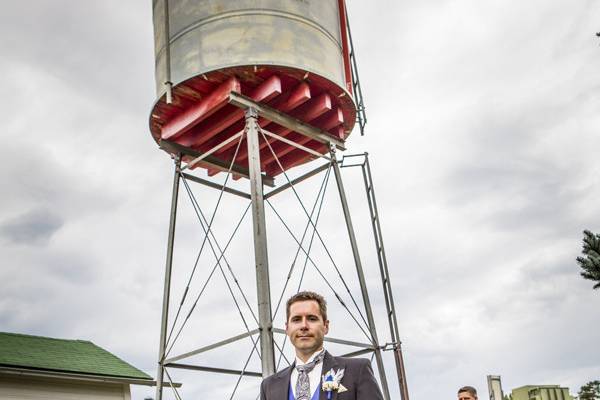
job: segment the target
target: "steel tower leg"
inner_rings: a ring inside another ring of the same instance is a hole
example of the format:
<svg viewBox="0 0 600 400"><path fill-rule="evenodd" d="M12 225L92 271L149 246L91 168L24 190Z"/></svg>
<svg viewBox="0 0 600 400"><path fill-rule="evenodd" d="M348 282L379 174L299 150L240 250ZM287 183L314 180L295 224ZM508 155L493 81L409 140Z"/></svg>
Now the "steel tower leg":
<svg viewBox="0 0 600 400"><path fill-rule="evenodd" d="M257 291L262 373L264 378L275 373L275 358L274 353L270 291L266 229L262 179L260 159L257 113L252 107L246 111L246 136L248 152L248 158L252 207Z"/></svg>
<svg viewBox="0 0 600 400"><path fill-rule="evenodd" d="M403 359L400 339L389 273L379 218L373 183L368 156L365 152L365 162L361 165L371 218L378 260L383 287L392 342L394 343L394 355L401 397L402 400L409 400L409 396L407 386L405 369Z"/></svg>
<svg viewBox="0 0 600 400"><path fill-rule="evenodd" d="M162 400L164 372L164 365L166 346L170 291L174 241L178 198L180 178L181 155L178 155L175 160L171 207L166 260L164 285L162 311L161 327L159 347L159 354L157 378L156 400Z"/></svg>
<svg viewBox="0 0 600 400"><path fill-rule="evenodd" d="M336 157L335 153L332 148L331 155L333 168L339 193L352 250L360 285L368 323L373 345L375 349L375 356L380 377L383 394L386 400L390 400L389 390L379 342L377 336L376 328L367 288L359 252L348 205L339 166Z"/></svg>

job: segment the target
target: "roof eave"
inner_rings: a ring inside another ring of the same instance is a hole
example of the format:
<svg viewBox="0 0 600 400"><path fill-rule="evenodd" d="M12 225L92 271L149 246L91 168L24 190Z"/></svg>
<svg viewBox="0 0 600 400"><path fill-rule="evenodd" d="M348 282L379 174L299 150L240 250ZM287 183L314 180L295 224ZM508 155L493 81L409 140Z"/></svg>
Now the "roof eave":
<svg viewBox="0 0 600 400"><path fill-rule="evenodd" d="M22 368L5 366L0 366L0 374L6 374L23 376L55 378L61 379L85 381L90 382L97 382L140 385L149 386L156 386L156 381L149 379L134 378L115 376L109 376L89 374L82 374L70 372L65 372ZM174 383L173 386L180 387L182 383ZM164 386L171 386L167 383L163 383Z"/></svg>

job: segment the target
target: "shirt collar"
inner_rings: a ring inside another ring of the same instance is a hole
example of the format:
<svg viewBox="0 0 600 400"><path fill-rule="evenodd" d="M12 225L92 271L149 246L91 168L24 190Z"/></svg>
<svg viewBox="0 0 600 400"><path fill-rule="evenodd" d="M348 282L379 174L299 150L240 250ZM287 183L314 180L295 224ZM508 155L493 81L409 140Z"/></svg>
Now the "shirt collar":
<svg viewBox="0 0 600 400"><path fill-rule="evenodd" d="M323 347L322 349L317 351L311 355L311 357L306 361L308 362L303 362L301 359L296 356L296 361L295 365L303 365L309 363L314 360L317 356L324 352L325 350Z"/></svg>

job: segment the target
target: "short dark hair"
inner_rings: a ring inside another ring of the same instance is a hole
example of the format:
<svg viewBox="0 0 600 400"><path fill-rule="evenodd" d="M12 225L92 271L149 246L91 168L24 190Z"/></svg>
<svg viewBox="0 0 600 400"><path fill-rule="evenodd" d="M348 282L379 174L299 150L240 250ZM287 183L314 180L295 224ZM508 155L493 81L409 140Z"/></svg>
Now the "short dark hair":
<svg viewBox="0 0 600 400"><path fill-rule="evenodd" d="M477 391L474 387L470 386L463 386L458 390L457 394L459 394L462 392L467 392L474 397L477 397Z"/></svg>
<svg viewBox="0 0 600 400"><path fill-rule="evenodd" d="M290 309L292 304L296 302L305 301L316 301L318 304L322 318L325 322L327 319L327 304L323 296L315 292L309 291L302 291L297 293L288 299L286 305L286 323L289 319L290 315Z"/></svg>

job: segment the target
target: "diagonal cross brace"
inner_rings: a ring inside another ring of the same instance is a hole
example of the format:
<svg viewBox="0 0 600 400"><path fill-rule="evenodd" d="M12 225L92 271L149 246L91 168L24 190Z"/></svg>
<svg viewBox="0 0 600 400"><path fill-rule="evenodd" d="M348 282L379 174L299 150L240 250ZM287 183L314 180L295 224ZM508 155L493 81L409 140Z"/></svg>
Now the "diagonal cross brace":
<svg viewBox="0 0 600 400"><path fill-rule="evenodd" d="M257 328L248 332L243 333L229 338L198 349L165 360L165 363L173 363L192 356L203 353L207 351L212 350L243 339L256 334L260 331Z"/></svg>

